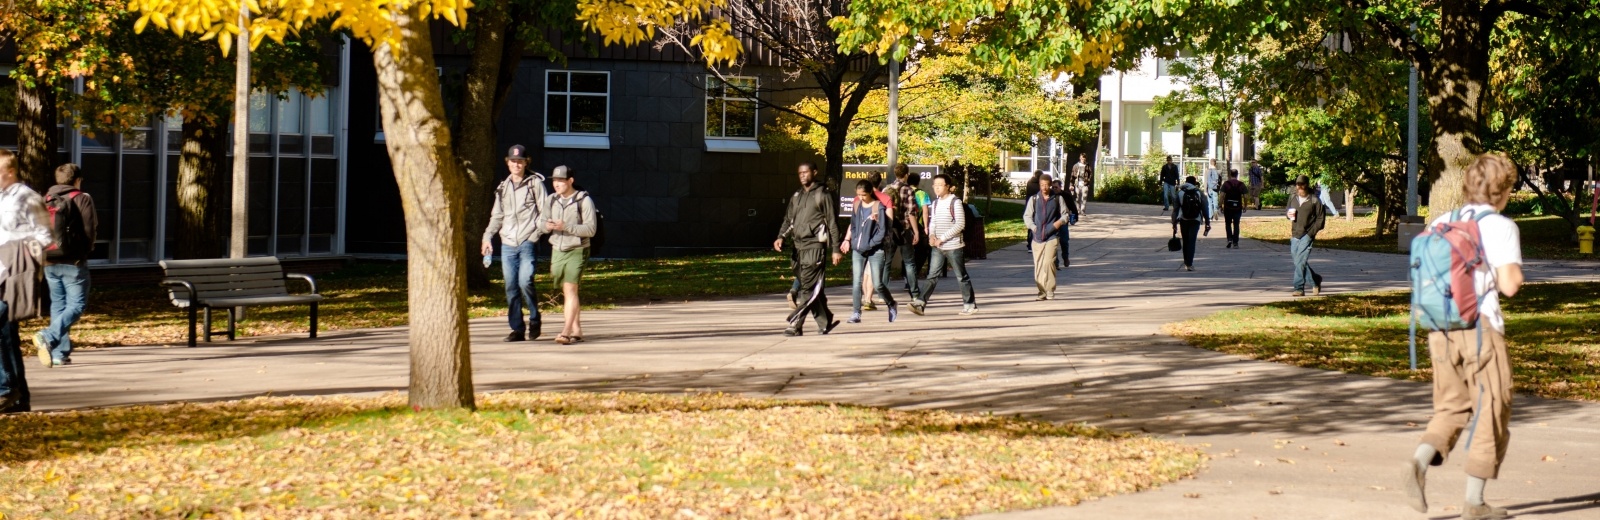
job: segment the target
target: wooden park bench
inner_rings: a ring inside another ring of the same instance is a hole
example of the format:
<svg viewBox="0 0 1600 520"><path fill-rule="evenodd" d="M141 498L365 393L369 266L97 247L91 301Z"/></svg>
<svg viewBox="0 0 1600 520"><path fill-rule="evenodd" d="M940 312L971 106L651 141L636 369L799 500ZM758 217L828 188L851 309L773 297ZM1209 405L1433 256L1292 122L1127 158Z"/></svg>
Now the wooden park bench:
<svg viewBox="0 0 1600 520"><path fill-rule="evenodd" d="M323 298L317 291L315 281L309 275L292 273L285 274L277 257L255 257L239 259L166 260L160 262L165 277L161 284L169 289L172 303L179 308L186 308L188 313L188 347L196 346L197 313L204 312L204 340L210 343L212 334L222 332L211 330L211 312L212 308L227 309L228 315L227 337L230 341L235 339L237 322L236 309L252 306L310 304L310 338L316 338L318 327L318 304ZM287 277L305 280L310 286L310 294L289 294L285 284Z"/></svg>

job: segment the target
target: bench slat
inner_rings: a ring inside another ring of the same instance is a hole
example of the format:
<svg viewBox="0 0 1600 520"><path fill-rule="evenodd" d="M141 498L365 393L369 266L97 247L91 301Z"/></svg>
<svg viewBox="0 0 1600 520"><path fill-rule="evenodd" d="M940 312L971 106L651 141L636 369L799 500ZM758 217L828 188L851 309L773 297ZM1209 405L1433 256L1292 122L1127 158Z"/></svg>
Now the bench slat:
<svg viewBox="0 0 1600 520"><path fill-rule="evenodd" d="M261 274L239 275L222 275L191 277L171 277L170 280L180 280L188 282L196 286L197 289L204 285L209 285L258 282L264 280L283 280L282 276L275 273L259 273Z"/></svg>
<svg viewBox="0 0 1600 520"><path fill-rule="evenodd" d="M268 265L275 266L281 265L277 257L267 257L232 258L222 259L169 260L160 261L159 264L165 269L204 267L254 266Z"/></svg>
<svg viewBox="0 0 1600 520"><path fill-rule="evenodd" d="M182 278L206 276L258 274L266 274L281 273L282 269L278 266L253 266L237 268L219 268L221 267L170 269L165 270L165 276L169 278Z"/></svg>
<svg viewBox="0 0 1600 520"><path fill-rule="evenodd" d="M259 288L236 290L226 290L199 292L197 296L201 300L216 298L241 297L248 296L261 296L288 295L288 293L281 288L269 288ZM181 298L187 295L180 295Z"/></svg>
<svg viewBox="0 0 1600 520"><path fill-rule="evenodd" d="M320 301L324 298L319 295L290 295L284 296L231 297L227 298L207 299L201 298L202 302L216 308L247 306L270 305L290 305L307 304Z"/></svg>

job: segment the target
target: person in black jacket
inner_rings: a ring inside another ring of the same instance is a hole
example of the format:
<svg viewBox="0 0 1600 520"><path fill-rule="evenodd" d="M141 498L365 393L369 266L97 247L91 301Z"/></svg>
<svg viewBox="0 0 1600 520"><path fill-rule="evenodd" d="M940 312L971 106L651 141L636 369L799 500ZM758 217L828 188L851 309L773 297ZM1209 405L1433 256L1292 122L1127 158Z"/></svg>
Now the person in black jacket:
<svg viewBox="0 0 1600 520"><path fill-rule="evenodd" d="M1205 194L1194 176L1188 176L1180 189L1171 219L1174 236L1182 234L1183 265L1185 270L1194 271L1193 264L1202 223L1207 236L1211 227L1210 205Z"/></svg>
<svg viewBox="0 0 1600 520"><path fill-rule="evenodd" d="M1160 174L1160 181L1162 184L1162 190L1163 212L1171 208L1176 202L1175 198L1178 194L1178 185L1180 177L1180 173L1178 165L1173 162L1173 156L1167 156L1165 164L1161 167Z"/></svg>
<svg viewBox="0 0 1600 520"><path fill-rule="evenodd" d="M1315 189L1310 184L1309 177L1302 175L1296 179L1296 193L1287 200L1287 218L1293 221L1291 235L1290 250L1294 265L1293 296L1304 296L1307 283L1310 283L1315 294L1320 294L1323 278L1309 266L1309 257L1316 234L1323 229L1325 222L1325 209Z"/></svg>
<svg viewBox="0 0 1600 520"><path fill-rule="evenodd" d="M800 305L788 316L789 326L784 333L789 336L800 336L803 332L804 317L809 313L814 317L820 334L827 334L839 324L828 308L824 288L824 272L830 251L832 263L836 265L843 258L839 248L842 237L838 228L838 198L816 178L815 166L811 163L801 163L797 170L800 187L791 197L779 234L773 244L774 250L781 252L784 239L789 237L796 249L795 275L801 286L798 299Z"/></svg>

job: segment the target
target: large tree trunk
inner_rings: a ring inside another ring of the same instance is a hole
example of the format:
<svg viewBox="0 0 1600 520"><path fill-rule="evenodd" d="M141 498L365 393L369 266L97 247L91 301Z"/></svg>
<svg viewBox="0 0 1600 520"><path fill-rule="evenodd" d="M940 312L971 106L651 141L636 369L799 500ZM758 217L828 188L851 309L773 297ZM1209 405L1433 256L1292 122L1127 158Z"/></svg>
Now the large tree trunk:
<svg viewBox="0 0 1600 520"><path fill-rule="evenodd" d="M1429 197L1429 215L1437 216L1463 205L1462 183L1464 171L1476 155L1483 151L1480 137L1483 100L1489 77L1489 34L1494 20L1487 20L1481 2L1474 0L1449 0L1442 3L1440 22L1440 44L1432 58L1426 79L1435 153L1429 159L1429 171L1435 175Z"/></svg>
<svg viewBox="0 0 1600 520"><path fill-rule="evenodd" d="M451 138L440 93L424 3L394 14L398 42L381 44L374 49L374 62L378 76L380 104L387 149L401 194L407 233L410 370L409 403L415 409L474 407L469 339L466 324L465 246L461 236L465 180L451 147Z"/></svg>
<svg viewBox="0 0 1600 520"><path fill-rule="evenodd" d="M178 213L174 259L221 258L225 253L221 246L225 244L222 231L223 211L226 207L226 200L220 186L220 167L228 146L227 132L217 118L208 123L193 117L185 117L182 126L182 144L178 170L177 201Z"/></svg>
<svg viewBox="0 0 1600 520"><path fill-rule="evenodd" d="M823 170L825 174L823 178L830 187L842 193L846 190L843 184L843 155L847 140L850 121L841 117L833 117L827 126L827 141L824 151L824 161Z"/></svg>
<svg viewBox="0 0 1600 520"><path fill-rule="evenodd" d="M19 81L17 95L18 165L18 174L21 181L38 191L43 191L54 184L54 170L59 160L58 153L60 132L58 128L57 96L53 87L34 79L34 86L30 87Z"/></svg>
<svg viewBox="0 0 1600 520"><path fill-rule="evenodd" d="M492 2L475 11L475 35L472 56L465 77L465 93L460 114L460 135L455 145L465 179L465 197L473 211L466 211L462 231L468 258L480 254L481 236L489 221L488 207L493 193L498 163L496 159L497 132L494 123L498 117L496 93L502 72L502 59L507 31L506 2ZM487 268L477 262L467 262L467 285L472 288L485 288L490 285Z"/></svg>

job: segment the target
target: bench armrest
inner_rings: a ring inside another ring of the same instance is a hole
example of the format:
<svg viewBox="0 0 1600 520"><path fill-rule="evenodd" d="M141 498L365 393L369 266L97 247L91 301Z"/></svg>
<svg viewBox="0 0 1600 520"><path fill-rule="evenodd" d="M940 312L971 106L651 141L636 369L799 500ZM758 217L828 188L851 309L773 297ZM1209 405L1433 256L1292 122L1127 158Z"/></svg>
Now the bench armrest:
<svg viewBox="0 0 1600 520"><path fill-rule="evenodd" d="M285 273L285 279L292 278L305 280L310 286L310 294L314 295L319 294L317 288L316 283L310 275L297 273Z"/></svg>
<svg viewBox="0 0 1600 520"><path fill-rule="evenodd" d="M190 306L198 305L197 298L197 293L195 288L192 283L183 280L167 279L163 279L159 284L165 287L176 287L180 286L186 289L188 293L188 299Z"/></svg>

